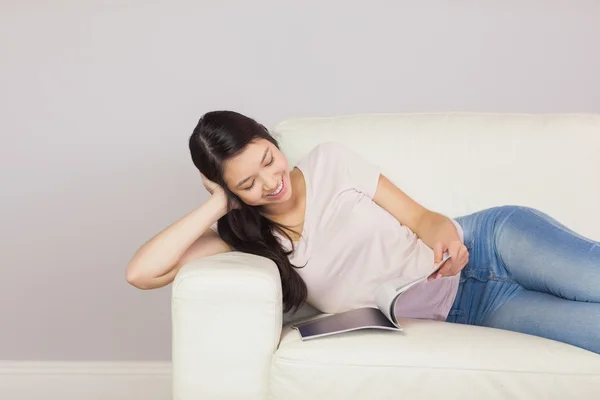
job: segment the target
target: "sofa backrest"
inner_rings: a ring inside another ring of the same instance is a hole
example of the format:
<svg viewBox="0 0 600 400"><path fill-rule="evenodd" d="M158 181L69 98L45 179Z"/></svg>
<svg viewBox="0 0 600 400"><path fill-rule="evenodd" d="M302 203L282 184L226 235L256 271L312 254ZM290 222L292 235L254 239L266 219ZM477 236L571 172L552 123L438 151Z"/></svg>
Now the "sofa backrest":
<svg viewBox="0 0 600 400"><path fill-rule="evenodd" d="M383 173L410 196L426 207L451 217L456 217L497 205L522 205L536 208L551 215L572 229L595 240L600 240L600 114L562 114L538 115L516 114L438 113L417 114L370 114L327 117L288 119L275 126L273 132L292 166L319 143L329 141L341 142L382 167Z"/></svg>

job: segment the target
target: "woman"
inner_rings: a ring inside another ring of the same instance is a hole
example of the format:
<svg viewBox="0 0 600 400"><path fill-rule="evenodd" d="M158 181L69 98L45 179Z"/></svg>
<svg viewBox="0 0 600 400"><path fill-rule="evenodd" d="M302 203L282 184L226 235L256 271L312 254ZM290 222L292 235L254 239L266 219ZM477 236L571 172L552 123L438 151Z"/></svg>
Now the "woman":
<svg viewBox="0 0 600 400"><path fill-rule="evenodd" d="M152 238L137 251L127 267L127 281L141 289L157 288L172 282L180 267L191 260L233 250L269 257L278 267L281 277L285 312L297 309L306 301L323 312L334 313L373 304L374 290L384 281L401 277L411 279L431 274L429 279L404 294L395 311L399 317L426 318L512 330L559 340L600 354L600 244L577 234L546 214L532 208L516 206L495 207L454 219L426 209L404 193L379 172L379 168L340 144L326 143L319 145L291 169L277 142L264 127L252 119L232 111L214 111L206 114L200 119L189 141L192 159L211 195L205 203ZM437 265L446 251L451 257L436 271Z"/></svg>

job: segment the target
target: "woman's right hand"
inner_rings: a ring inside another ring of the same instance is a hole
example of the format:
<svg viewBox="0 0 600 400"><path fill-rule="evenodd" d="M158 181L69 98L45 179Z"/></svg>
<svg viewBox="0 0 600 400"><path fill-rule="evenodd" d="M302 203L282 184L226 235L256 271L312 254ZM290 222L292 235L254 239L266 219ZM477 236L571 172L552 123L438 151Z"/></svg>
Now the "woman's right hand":
<svg viewBox="0 0 600 400"><path fill-rule="evenodd" d="M227 211L227 196L224 190L221 186L214 182L210 180L204 175L201 173L202 182L207 191L211 194L211 196L219 198L223 203L223 208ZM234 203L233 209L238 208L237 204Z"/></svg>
<svg viewBox="0 0 600 400"><path fill-rule="evenodd" d="M204 175L200 173L202 180L204 186L208 192L212 195L216 192L222 192L223 195L225 193L224 192L223 188L216 183L210 180Z"/></svg>

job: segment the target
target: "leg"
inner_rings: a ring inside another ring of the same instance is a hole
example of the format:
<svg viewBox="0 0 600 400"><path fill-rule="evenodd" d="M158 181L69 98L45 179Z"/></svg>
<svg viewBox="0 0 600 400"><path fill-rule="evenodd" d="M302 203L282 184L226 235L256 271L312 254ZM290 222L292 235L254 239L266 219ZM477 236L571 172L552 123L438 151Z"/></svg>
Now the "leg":
<svg viewBox="0 0 600 400"><path fill-rule="evenodd" d="M565 299L600 303L600 243L588 239L574 232L546 214L532 208L518 207L500 224L495 233L495 246L498 257L513 279L527 289L551 294Z"/></svg>
<svg viewBox="0 0 600 400"><path fill-rule="evenodd" d="M457 219L465 231L465 242L470 252L470 262L462 272L458 295L447 321L487 326L523 332L563 341L600 352L600 338L590 333L598 331L600 307L600 244L579 235L545 214L531 208L508 206L488 209Z"/></svg>
<svg viewBox="0 0 600 400"><path fill-rule="evenodd" d="M497 257L515 281L528 290L542 292L570 300L600 303L600 243L588 239L574 232L546 214L534 209L523 207L508 207L508 210L514 210L496 227L494 239Z"/></svg>
<svg viewBox="0 0 600 400"><path fill-rule="evenodd" d="M497 256L516 282L525 289L518 290L514 296L483 320L481 325L517 331L540 336L576 345L600 354L600 269L600 244L577 234L546 214L534 209L521 207L516 209L500 224L495 236L495 244Z"/></svg>
<svg viewBox="0 0 600 400"><path fill-rule="evenodd" d="M521 289L512 298L482 321L481 325L496 328L514 331L543 337L571 344L600 354L600 303L572 301L561 298L545 293Z"/></svg>

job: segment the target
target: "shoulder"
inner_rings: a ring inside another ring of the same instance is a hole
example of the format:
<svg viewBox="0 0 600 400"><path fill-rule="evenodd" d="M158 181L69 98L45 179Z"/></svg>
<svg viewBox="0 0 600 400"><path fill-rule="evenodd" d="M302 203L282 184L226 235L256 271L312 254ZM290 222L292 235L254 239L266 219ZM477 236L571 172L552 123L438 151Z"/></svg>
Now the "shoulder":
<svg viewBox="0 0 600 400"><path fill-rule="evenodd" d="M338 175L341 163L338 155L340 151L339 148L341 144L334 142L324 142L317 145L298 161L296 165L303 173L309 181L324 179L323 176Z"/></svg>
<svg viewBox="0 0 600 400"><path fill-rule="evenodd" d="M366 194L370 197L374 197L379 180L380 172L380 166L376 163L370 161L364 157L357 151L347 145L337 142L323 142L315 147L301 162L300 168L308 172L313 181L317 181L316 184L332 186L338 189L354 189Z"/></svg>

